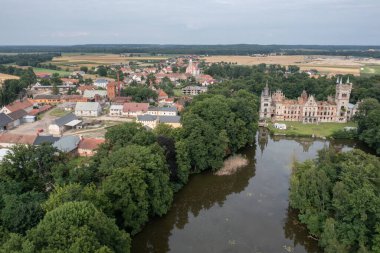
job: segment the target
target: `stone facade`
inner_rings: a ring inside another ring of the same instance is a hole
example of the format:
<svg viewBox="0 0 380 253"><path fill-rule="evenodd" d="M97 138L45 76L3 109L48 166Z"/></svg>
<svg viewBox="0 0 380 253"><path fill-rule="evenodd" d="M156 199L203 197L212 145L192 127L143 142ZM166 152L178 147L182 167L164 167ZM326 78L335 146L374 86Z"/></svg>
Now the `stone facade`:
<svg viewBox="0 0 380 253"><path fill-rule="evenodd" d="M352 88L352 84L347 78L347 82L343 84L342 79L337 79L336 92L335 97L329 96L327 101L317 101L313 95L308 95L305 90L297 100L291 100L286 98L282 91L278 90L271 94L268 85L268 83L262 92L260 100L260 119L269 119L275 121L298 121L306 123L332 122L345 123L357 112L350 108L349 99Z"/></svg>

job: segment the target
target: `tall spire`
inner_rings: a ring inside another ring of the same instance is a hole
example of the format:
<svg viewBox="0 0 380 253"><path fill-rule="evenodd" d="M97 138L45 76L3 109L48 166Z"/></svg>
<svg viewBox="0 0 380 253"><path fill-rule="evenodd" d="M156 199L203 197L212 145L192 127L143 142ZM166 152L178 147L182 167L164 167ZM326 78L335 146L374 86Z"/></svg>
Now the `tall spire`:
<svg viewBox="0 0 380 253"><path fill-rule="evenodd" d="M350 84L349 75L346 82L348 84Z"/></svg>
<svg viewBox="0 0 380 253"><path fill-rule="evenodd" d="M340 78L340 83L338 84L342 84L343 80L343 77Z"/></svg>
<svg viewBox="0 0 380 253"><path fill-rule="evenodd" d="M337 78L336 84L339 84L339 75Z"/></svg>

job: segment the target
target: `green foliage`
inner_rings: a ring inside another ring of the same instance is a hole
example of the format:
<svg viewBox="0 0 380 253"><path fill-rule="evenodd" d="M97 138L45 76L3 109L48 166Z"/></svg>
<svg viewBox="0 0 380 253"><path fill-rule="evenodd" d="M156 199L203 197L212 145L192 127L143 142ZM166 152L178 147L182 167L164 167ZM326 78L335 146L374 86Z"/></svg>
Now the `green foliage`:
<svg viewBox="0 0 380 253"><path fill-rule="evenodd" d="M130 86L126 88L121 90L122 95L124 96L128 96L132 97L132 100L136 102L146 102L150 100L151 99L157 99L158 95L157 93L148 87L141 86L137 86L133 87L134 86Z"/></svg>
<svg viewBox="0 0 380 253"><path fill-rule="evenodd" d="M94 252L105 246L114 251L122 253L130 251L130 239L128 234L119 230L112 220L106 217L103 213L99 211L90 202L68 202L47 213L41 222L27 234L26 239L30 241L35 248L35 252Z"/></svg>
<svg viewBox="0 0 380 253"><path fill-rule="evenodd" d="M380 160L376 157L357 150L339 154L326 149L321 151L317 160L300 163L295 163L293 173L291 177L290 205L300 211L299 218L301 222L305 223L311 234L320 238L320 245L328 252L368 252L372 249L379 249L378 235L380 223L380 189L379 185L380 171Z"/></svg>
<svg viewBox="0 0 380 253"><path fill-rule="evenodd" d="M377 154L380 154L380 103L375 99L367 99L362 102L359 107L359 115L356 117L358 121L358 129L359 139L363 141L376 151Z"/></svg>
<svg viewBox="0 0 380 253"><path fill-rule="evenodd" d="M97 70L97 74L100 76L104 77L107 76L107 68L103 66L99 66Z"/></svg>

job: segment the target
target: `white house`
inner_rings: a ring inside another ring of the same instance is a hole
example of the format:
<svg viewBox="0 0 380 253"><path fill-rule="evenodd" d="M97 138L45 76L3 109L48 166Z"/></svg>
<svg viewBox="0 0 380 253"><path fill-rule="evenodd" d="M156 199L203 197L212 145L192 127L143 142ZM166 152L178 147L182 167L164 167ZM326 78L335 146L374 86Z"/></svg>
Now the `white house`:
<svg viewBox="0 0 380 253"><path fill-rule="evenodd" d="M75 111L75 115L78 116L83 116L96 117L101 115L102 109L100 103L96 102L79 102L76 104Z"/></svg>
<svg viewBox="0 0 380 253"><path fill-rule="evenodd" d="M96 79L93 85L97 87L106 88L109 81L107 79L103 78L100 78Z"/></svg>
<svg viewBox="0 0 380 253"><path fill-rule="evenodd" d="M177 108L175 107L149 107L147 114L161 116L176 116L177 114Z"/></svg>
<svg viewBox="0 0 380 253"><path fill-rule="evenodd" d="M109 116L121 116L123 112L123 105L117 104L112 105L110 107Z"/></svg>

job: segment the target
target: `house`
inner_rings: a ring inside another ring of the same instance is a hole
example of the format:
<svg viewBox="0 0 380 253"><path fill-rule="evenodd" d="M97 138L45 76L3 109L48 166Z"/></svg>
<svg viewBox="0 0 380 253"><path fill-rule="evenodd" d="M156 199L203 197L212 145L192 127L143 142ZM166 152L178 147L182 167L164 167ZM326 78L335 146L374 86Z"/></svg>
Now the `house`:
<svg viewBox="0 0 380 253"><path fill-rule="evenodd" d="M93 84L94 86L102 88L106 88L106 87L108 83L110 81L104 78L98 78L98 80L97 78Z"/></svg>
<svg viewBox="0 0 380 253"><path fill-rule="evenodd" d="M22 109L28 112L32 110L33 108L33 103L28 99L27 99L20 101L16 101L5 106L0 110L0 113L3 113L8 114L15 111Z"/></svg>
<svg viewBox="0 0 380 253"><path fill-rule="evenodd" d="M77 136L64 136L57 141L53 143L53 147L54 147L61 151L65 153L68 153L75 154L79 144L80 140L81 139Z"/></svg>
<svg viewBox="0 0 380 253"><path fill-rule="evenodd" d="M83 116L96 117L101 115L102 109L100 103L96 102L79 102L76 104L75 111L75 115L78 116Z"/></svg>
<svg viewBox="0 0 380 253"><path fill-rule="evenodd" d="M110 106L109 116L121 116L123 112L123 105L118 104L114 104Z"/></svg>
<svg viewBox="0 0 380 253"><path fill-rule="evenodd" d="M32 145L36 145L35 146L44 144L44 143L48 144L52 144L59 140L60 138L61 137L56 137L52 135L37 135L37 136Z"/></svg>
<svg viewBox="0 0 380 253"><path fill-rule="evenodd" d="M158 91L158 101L160 101L168 98L168 95L164 90L160 89Z"/></svg>
<svg viewBox="0 0 380 253"><path fill-rule="evenodd" d="M147 114L161 116L176 116L178 112L176 107L149 107Z"/></svg>
<svg viewBox="0 0 380 253"><path fill-rule="evenodd" d="M82 85L84 86L80 86L77 88L77 92L78 90L82 96L83 95L85 90L95 90L96 88L96 86L90 85Z"/></svg>
<svg viewBox="0 0 380 253"><path fill-rule="evenodd" d="M28 113L26 111L21 109L13 112L7 115L8 116L14 121L12 123L13 127L16 127L24 123L24 117L28 115Z"/></svg>
<svg viewBox="0 0 380 253"><path fill-rule="evenodd" d="M49 104L51 105L60 103L61 99L61 97L62 96L58 95L40 94L39 95L35 95L33 98L33 102L35 103L42 104Z"/></svg>
<svg viewBox="0 0 380 253"><path fill-rule="evenodd" d="M196 78L197 82L198 82L202 84L202 86L207 86L215 83L215 81L212 76L208 75L200 75Z"/></svg>
<svg viewBox="0 0 380 253"><path fill-rule="evenodd" d="M66 85L75 85L79 83L79 79L63 78L61 78L63 84Z"/></svg>
<svg viewBox="0 0 380 253"><path fill-rule="evenodd" d="M144 126L153 129L160 123L169 125L175 128L181 127L181 125L180 121L181 117L179 116L159 116L147 114L143 115L138 115L137 118L137 122L142 124Z"/></svg>
<svg viewBox="0 0 380 253"><path fill-rule="evenodd" d="M123 106L123 111L122 115L128 117L135 117L138 115L142 115L146 113L147 113L149 107L149 103L136 103L133 102L129 103L125 103Z"/></svg>
<svg viewBox="0 0 380 253"><path fill-rule="evenodd" d="M182 118L179 116L159 116L158 119L159 123L161 123L169 125L174 128L182 127L181 126L180 120Z"/></svg>
<svg viewBox="0 0 380 253"><path fill-rule="evenodd" d="M18 144L28 145L32 145L34 143L36 136L34 135L23 135L19 134L3 133L4 134L0 134L0 146L3 147L11 147Z"/></svg>
<svg viewBox="0 0 380 253"><path fill-rule="evenodd" d="M153 129L157 126L158 122L157 116L148 114L144 114L146 115L137 115L137 122L142 124L143 126L148 127L151 129Z"/></svg>
<svg viewBox="0 0 380 253"><path fill-rule="evenodd" d="M167 98L165 99L159 100L159 105L162 106L173 106L174 104L174 98Z"/></svg>
<svg viewBox="0 0 380 253"><path fill-rule="evenodd" d="M80 156L84 156L88 157L89 156L93 156L100 145L105 142L105 139L86 138L81 138L81 139L78 146L78 155Z"/></svg>
<svg viewBox="0 0 380 253"><path fill-rule="evenodd" d="M70 113L66 115L53 121L49 126L49 133L53 135L62 135L62 133L66 131L69 127L73 127L73 125L75 126L81 122L73 113Z"/></svg>
<svg viewBox="0 0 380 253"><path fill-rule="evenodd" d="M85 90L83 94L83 97L88 99L92 100L96 98L96 96L99 96L101 98L106 98L107 96L107 90Z"/></svg>
<svg viewBox="0 0 380 253"><path fill-rule="evenodd" d="M193 86L188 86L182 89L182 93L185 95L198 95L202 93L207 92L207 87Z"/></svg>
<svg viewBox="0 0 380 253"><path fill-rule="evenodd" d="M64 102L66 103L59 104L57 107L66 111L74 111L75 108L77 103L75 102Z"/></svg>
<svg viewBox="0 0 380 253"><path fill-rule="evenodd" d="M13 119L6 114L4 113L0 113L0 132L1 132L5 130L12 129L13 127Z"/></svg>

